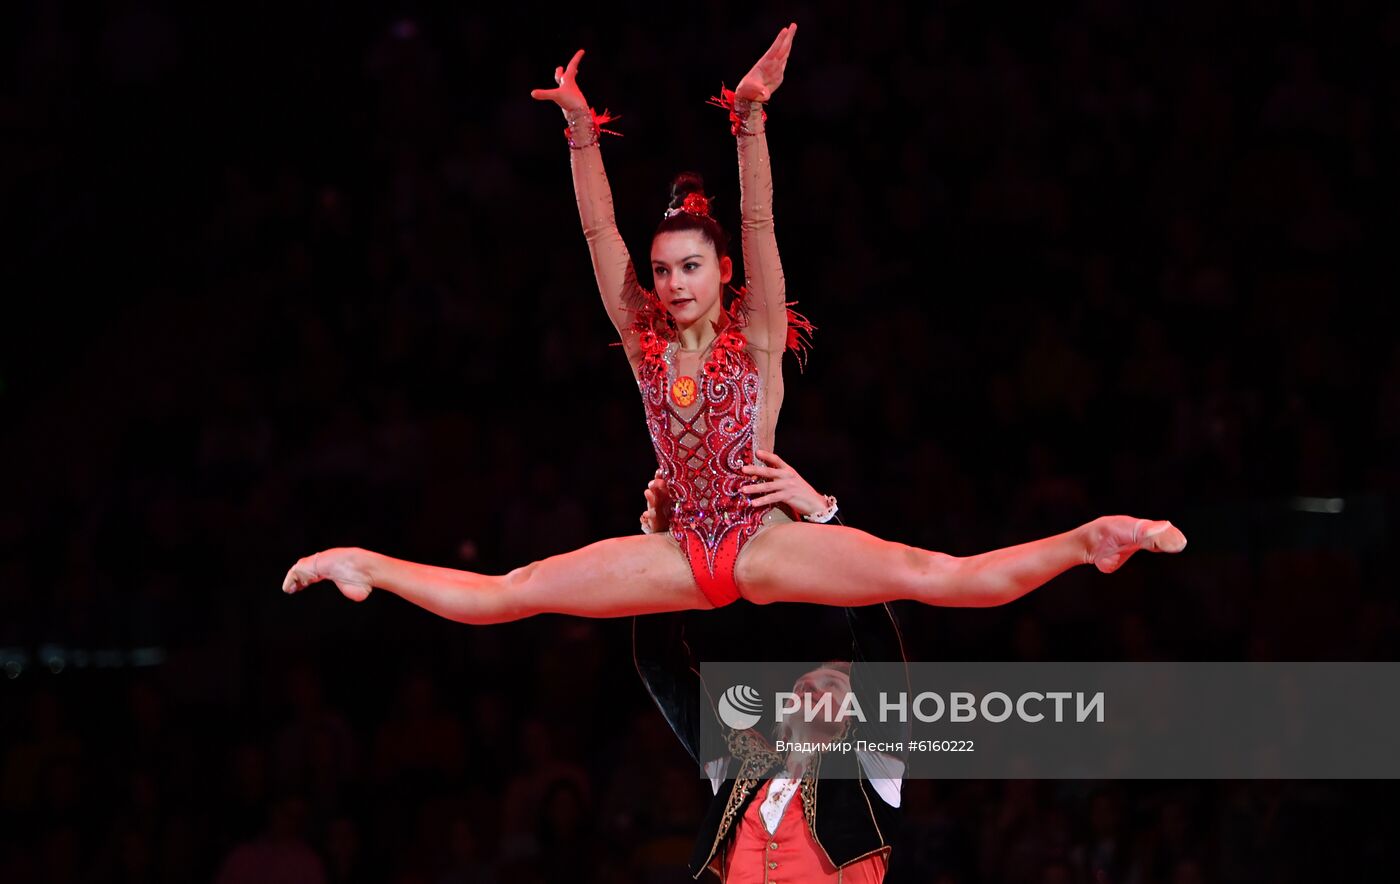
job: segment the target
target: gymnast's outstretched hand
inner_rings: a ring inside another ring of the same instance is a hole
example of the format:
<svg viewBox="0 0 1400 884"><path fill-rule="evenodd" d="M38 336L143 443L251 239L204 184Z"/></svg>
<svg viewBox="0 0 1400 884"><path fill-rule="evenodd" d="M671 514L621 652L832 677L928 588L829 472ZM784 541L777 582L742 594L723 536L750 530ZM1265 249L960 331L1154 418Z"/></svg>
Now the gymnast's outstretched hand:
<svg viewBox="0 0 1400 884"><path fill-rule="evenodd" d="M584 54L582 47L574 55L565 67L556 67L554 76L557 86L552 89L535 89L530 92L531 97L540 100L553 101L560 106L566 115L575 112L586 112L588 104L577 84L577 72L579 63Z"/></svg>
<svg viewBox="0 0 1400 884"><path fill-rule="evenodd" d="M782 82L785 68L797 28L796 23L791 23L780 31L773 44L748 73L743 78L735 89L736 97L752 101L766 102Z"/></svg>

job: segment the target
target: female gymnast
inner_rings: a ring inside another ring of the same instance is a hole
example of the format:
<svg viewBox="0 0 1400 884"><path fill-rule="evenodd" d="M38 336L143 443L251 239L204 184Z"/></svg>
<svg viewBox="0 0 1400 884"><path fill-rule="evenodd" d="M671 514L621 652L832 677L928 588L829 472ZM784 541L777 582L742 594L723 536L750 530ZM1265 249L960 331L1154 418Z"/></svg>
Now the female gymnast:
<svg viewBox="0 0 1400 884"><path fill-rule="evenodd" d="M891 542L845 526L818 525L788 516L784 466L773 453L775 426L783 398L782 357L811 326L788 312L772 214L772 188L763 106L781 84L797 26L788 25L734 91L722 90L737 145L741 185L742 244L746 284L728 304L724 289L734 275L725 233L712 217L698 177L681 175L649 249L655 289L643 289L618 230L598 142L605 115L594 114L576 83L582 49L555 71L556 88L533 90L532 98L556 103L564 111L577 204L603 302L619 334L642 395L647 425L672 504L669 532L608 539L495 576L415 563L356 548L332 548L301 559L287 572L282 589L291 594L321 580L332 580L346 597L360 602L379 586L447 619L473 624L500 623L544 613L610 617L721 607L742 597L754 603L799 602L853 607L906 599L939 606L991 606L1009 603L1076 565L1091 564L1108 574L1138 551L1179 552L1186 537L1169 522L1105 515L1062 534L962 558Z"/></svg>

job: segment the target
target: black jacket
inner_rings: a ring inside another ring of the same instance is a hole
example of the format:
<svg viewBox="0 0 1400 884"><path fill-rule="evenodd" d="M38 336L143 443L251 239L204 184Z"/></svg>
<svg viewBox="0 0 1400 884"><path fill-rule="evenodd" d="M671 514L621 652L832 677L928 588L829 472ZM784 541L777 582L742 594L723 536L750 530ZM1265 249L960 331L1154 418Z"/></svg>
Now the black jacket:
<svg viewBox="0 0 1400 884"><path fill-rule="evenodd" d="M885 802L864 777L854 754L837 753L819 759L804 810L815 839L834 866L841 867L871 854L889 850L890 840L898 826L899 811ZM693 617L715 618L719 612L709 611L700 613L670 614L633 618L634 661L639 675L670 726L699 767L705 762L700 749L700 715L716 716L715 701L699 674L699 662L687 635ZM689 866L693 877L699 878L706 868L717 865L724 847L760 785L781 769L762 736L747 731L730 736L739 769L721 785L704 819ZM861 661L895 662L906 660L897 623L887 604L843 609L850 634L851 686L865 709L879 708L873 690L908 690L907 672L902 685L875 687L862 677ZM757 607L741 601L720 610L739 623L756 620ZM881 734L877 738L907 740L907 725L897 734ZM801 606L783 606L788 622ZM831 776L834 768L850 766L839 779ZM841 655L826 653L822 659L836 659Z"/></svg>

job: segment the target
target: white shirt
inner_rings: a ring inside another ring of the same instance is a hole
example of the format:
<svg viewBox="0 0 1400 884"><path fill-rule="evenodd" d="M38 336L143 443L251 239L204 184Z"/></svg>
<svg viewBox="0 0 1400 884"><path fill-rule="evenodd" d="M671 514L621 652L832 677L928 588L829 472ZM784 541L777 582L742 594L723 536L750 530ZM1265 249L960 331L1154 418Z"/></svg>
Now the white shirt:
<svg viewBox="0 0 1400 884"><path fill-rule="evenodd" d="M902 776L905 765L900 759L882 753L857 750L856 755L867 778L878 794L888 805L898 808L901 800ZM778 802L764 801L760 809L766 827L770 834L775 832L789 803L800 789L792 788ZM704 769L711 782L713 794L717 794L720 786L727 777L732 755L712 760L705 765ZM792 781L787 775L774 776L769 785L769 795L782 791Z"/></svg>

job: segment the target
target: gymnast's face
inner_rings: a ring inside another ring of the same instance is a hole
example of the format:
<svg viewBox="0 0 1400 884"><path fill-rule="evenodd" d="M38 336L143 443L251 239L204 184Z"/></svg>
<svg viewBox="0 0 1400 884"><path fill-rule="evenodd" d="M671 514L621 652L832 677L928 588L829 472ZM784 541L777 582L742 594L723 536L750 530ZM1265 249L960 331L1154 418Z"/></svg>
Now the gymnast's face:
<svg viewBox="0 0 1400 884"><path fill-rule="evenodd" d="M732 261L727 257L719 260L714 246L697 230L666 231L653 238L651 258L656 293L679 326L688 326L702 319L716 320L722 307L722 288L732 277Z"/></svg>

